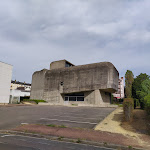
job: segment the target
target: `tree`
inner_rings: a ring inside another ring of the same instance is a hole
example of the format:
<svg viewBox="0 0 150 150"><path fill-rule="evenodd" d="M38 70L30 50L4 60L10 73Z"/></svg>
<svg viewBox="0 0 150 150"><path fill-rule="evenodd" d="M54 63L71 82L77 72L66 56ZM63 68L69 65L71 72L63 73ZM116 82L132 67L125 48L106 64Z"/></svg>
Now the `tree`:
<svg viewBox="0 0 150 150"><path fill-rule="evenodd" d="M133 71L127 70L127 71L125 75L125 93L127 98L131 98L132 96L132 85L134 80L134 76L132 72Z"/></svg>
<svg viewBox="0 0 150 150"><path fill-rule="evenodd" d="M149 76L145 73L146 74L141 73L141 74L137 76L134 80L132 88L132 95L134 99L140 99L138 95L137 96L137 91L141 91L142 87L142 82L147 79L149 79Z"/></svg>
<svg viewBox="0 0 150 150"><path fill-rule="evenodd" d="M144 100L145 104L145 108L147 113L148 113L149 116L150 114L150 94L146 95L148 96L145 96Z"/></svg>
<svg viewBox="0 0 150 150"><path fill-rule="evenodd" d="M150 94L150 79L147 79L142 82L140 91L137 91L136 93L142 102L143 100L144 102L144 98L148 95Z"/></svg>

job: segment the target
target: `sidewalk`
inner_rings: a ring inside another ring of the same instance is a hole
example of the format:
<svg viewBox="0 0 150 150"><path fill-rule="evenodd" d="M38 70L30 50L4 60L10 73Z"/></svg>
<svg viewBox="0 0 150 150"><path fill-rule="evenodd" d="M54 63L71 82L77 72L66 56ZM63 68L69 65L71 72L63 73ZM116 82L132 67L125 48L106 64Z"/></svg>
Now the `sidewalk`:
<svg viewBox="0 0 150 150"><path fill-rule="evenodd" d="M0 104L0 107L10 107L23 106L31 106L36 104L34 104L30 105L32 104Z"/></svg>
<svg viewBox="0 0 150 150"><path fill-rule="evenodd" d="M144 148L140 145L136 139L136 138L131 137L127 137L123 135L119 134L112 133L106 132L97 131L85 129L81 129L67 128L49 127L44 125L24 125L12 130L13 131L29 133L37 133L39 134L52 136L63 137L71 139L80 139L81 141L84 140L96 142L99 142L107 144L113 144L127 146L128 148L128 146L140 148Z"/></svg>

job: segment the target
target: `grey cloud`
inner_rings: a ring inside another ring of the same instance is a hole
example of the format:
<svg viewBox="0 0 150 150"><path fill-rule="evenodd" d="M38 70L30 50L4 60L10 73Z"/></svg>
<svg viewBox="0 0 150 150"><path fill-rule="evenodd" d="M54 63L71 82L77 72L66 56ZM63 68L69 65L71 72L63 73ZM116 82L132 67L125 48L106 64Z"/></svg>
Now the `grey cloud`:
<svg viewBox="0 0 150 150"><path fill-rule="evenodd" d="M119 71L122 77L127 69L131 69L136 74L142 72L150 73L149 69L150 65L149 60L150 53L149 49L150 45L150 22L149 18L150 10L149 8L150 2L149 0L103 0L43 0L6 0L0 4L0 60L12 64L14 67L13 78L22 81L31 82L31 77L33 72L44 68L49 68L49 63L52 61L62 59L67 59L77 65L105 61L111 61Z"/></svg>

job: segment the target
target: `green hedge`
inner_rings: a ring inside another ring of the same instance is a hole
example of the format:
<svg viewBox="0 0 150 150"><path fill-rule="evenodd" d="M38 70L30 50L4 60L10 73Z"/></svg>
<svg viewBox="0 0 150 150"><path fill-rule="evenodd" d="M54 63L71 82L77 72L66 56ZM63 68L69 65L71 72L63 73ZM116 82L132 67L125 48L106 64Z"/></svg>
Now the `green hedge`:
<svg viewBox="0 0 150 150"><path fill-rule="evenodd" d="M125 121L132 121L133 115L134 103L134 99L130 98L126 98L125 100L124 98L123 105L124 115Z"/></svg>
<svg viewBox="0 0 150 150"><path fill-rule="evenodd" d="M37 103L38 104L40 102L47 102L45 100L41 100L29 99L24 99L23 102L32 102L33 101Z"/></svg>
<svg viewBox="0 0 150 150"><path fill-rule="evenodd" d="M150 94L148 94L148 95L144 97L145 107L145 109L147 113L147 131L150 136Z"/></svg>
<svg viewBox="0 0 150 150"><path fill-rule="evenodd" d="M145 96L144 100L145 104L145 109L148 115L150 115L150 94L146 96Z"/></svg>

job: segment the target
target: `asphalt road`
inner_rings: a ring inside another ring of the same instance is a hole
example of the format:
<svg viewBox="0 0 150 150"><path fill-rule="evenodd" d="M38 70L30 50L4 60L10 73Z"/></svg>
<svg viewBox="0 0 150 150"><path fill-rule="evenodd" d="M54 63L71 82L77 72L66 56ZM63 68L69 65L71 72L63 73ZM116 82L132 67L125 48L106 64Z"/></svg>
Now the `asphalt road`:
<svg viewBox="0 0 150 150"><path fill-rule="evenodd" d="M4 107L0 107L0 130L15 128L17 126L28 123L31 124L47 124L64 125L70 127L88 128L91 129L93 128L109 114L114 110L116 109L114 108L109 108L81 107L75 107L55 106L45 106L36 105L32 106L22 106Z"/></svg>
<svg viewBox="0 0 150 150"><path fill-rule="evenodd" d="M55 141L44 139L32 137L21 136L11 135L4 134L0 134L0 150L112 150L114 149L100 147L87 145L83 144L79 144L67 142Z"/></svg>

